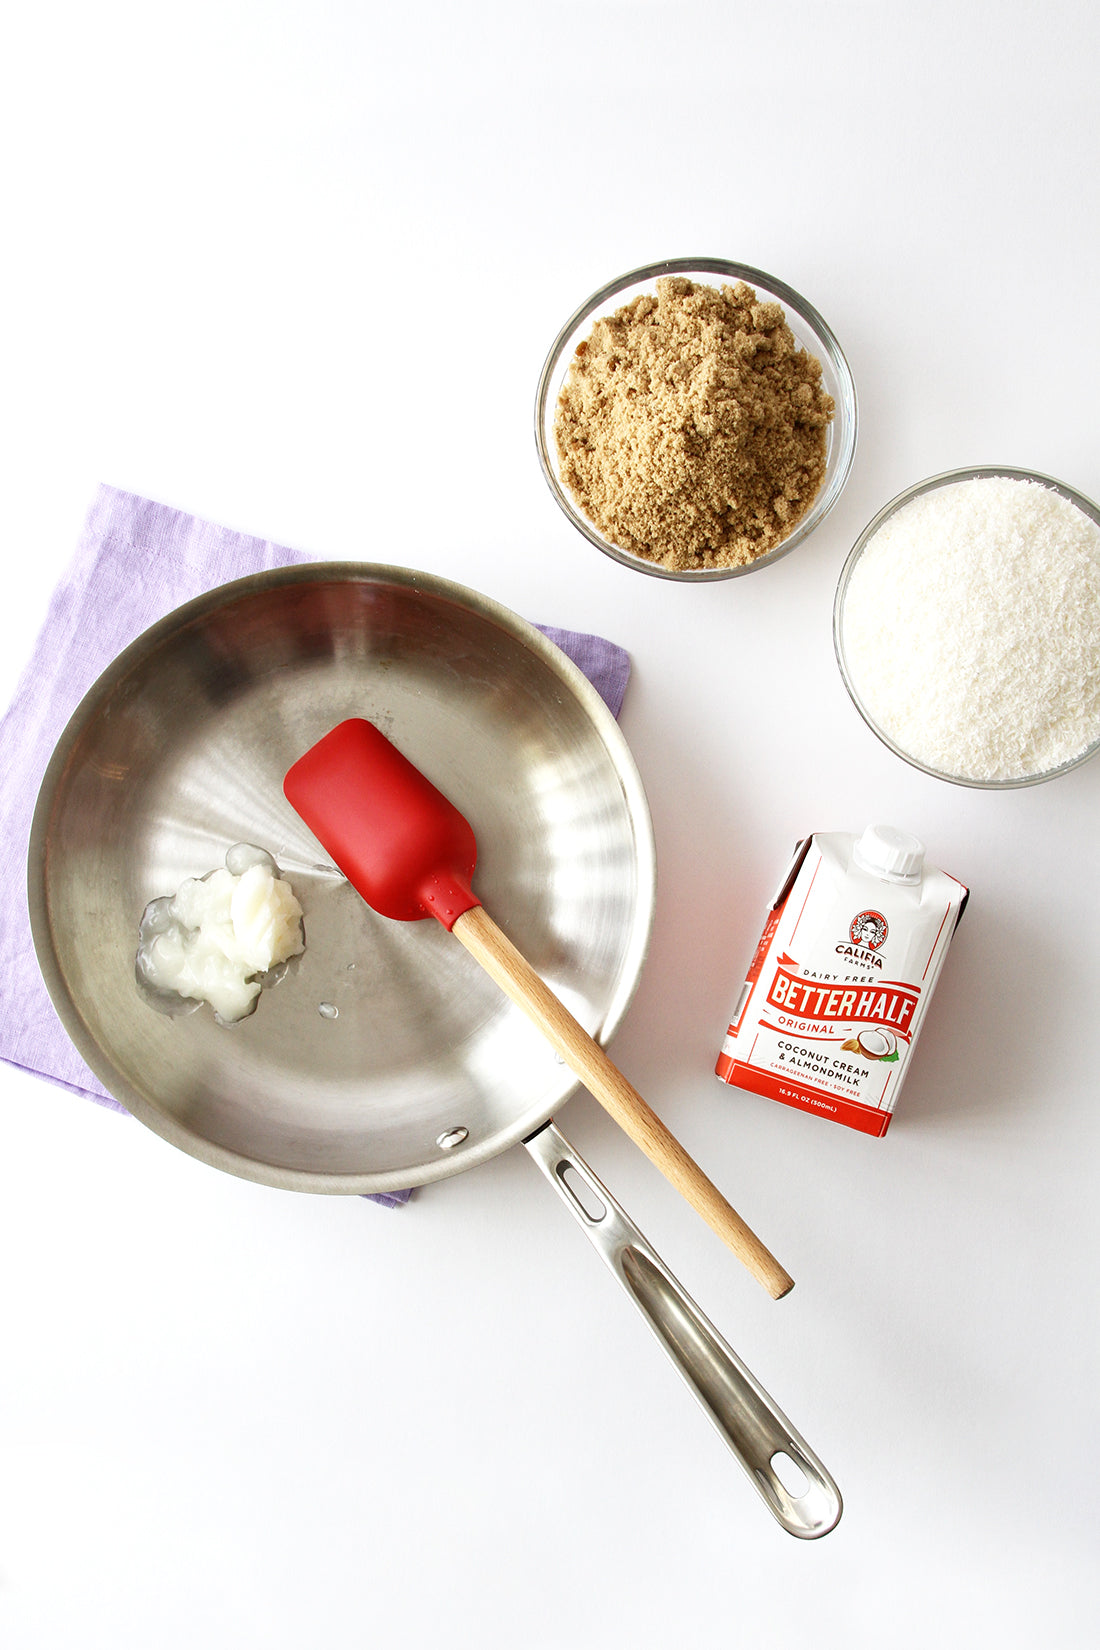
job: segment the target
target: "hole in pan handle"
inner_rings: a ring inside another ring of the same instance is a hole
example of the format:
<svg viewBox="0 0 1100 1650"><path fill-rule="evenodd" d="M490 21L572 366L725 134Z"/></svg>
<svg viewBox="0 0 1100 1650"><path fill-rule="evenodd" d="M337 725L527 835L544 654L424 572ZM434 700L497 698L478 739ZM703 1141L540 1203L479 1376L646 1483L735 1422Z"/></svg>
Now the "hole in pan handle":
<svg viewBox="0 0 1100 1650"><path fill-rule="evenodd" d="M523 1143L635 1304L777 1521L791 1534L802 1539L817 1539L835 1528L843 1510L840 1492L830 1474L772 1399L679 1284L609 1192L551 1121Z"/></svg>

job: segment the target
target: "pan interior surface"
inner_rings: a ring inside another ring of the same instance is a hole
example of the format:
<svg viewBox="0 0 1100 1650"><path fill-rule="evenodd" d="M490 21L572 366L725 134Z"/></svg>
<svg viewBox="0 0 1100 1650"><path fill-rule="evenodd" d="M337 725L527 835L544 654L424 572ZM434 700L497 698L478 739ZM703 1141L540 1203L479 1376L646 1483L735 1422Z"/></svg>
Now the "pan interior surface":
<svg viewBox="0 0 1100 1650"><path fill-rule="evenodd" d="M76 711L47 771L33 827L28 886L36 948L53 1001L77 1047L105 1086L148 1126L198 1158L252 1179L301 1190L366 1192L422 1183L471 1165L524 1138L572 1092L576 1081L540 1036L437 922L395 923L372 912L339 874L281 794L284 771L331 726L352 715L372 720L471 821L480 851L474 887L490 913L590 1032L606 1040L626 1010L646 954L654 897L653 841L643 789L616 723L582 674L532 627L474 591L407 570L339 563L260 574L190 603L137 640L103 676ZM146 903L219 866L235 842L251 842L273 854L303 906L306 949L243 1022L224 1028L207 1006L169 1018L144 999L134 975L138 925Z"/></svg>

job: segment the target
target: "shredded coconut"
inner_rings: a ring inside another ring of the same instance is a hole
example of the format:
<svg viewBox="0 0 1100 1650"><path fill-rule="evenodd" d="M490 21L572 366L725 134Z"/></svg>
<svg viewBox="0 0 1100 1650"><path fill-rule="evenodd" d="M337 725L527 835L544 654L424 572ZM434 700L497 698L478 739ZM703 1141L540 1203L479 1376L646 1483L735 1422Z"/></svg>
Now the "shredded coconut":
<svg viewBox="0 0 1100 1650"><path fill-rule="evenodd" d="M1079 756L1100 737L1100 528L1067 498L1036 481L988 476L950 483L917 497L886 521L866 545L849 579L841 619L841 642L848 676L867 713L896 746L924 765L952 777L981 782L1019 780L1044 774Z"/></svg>

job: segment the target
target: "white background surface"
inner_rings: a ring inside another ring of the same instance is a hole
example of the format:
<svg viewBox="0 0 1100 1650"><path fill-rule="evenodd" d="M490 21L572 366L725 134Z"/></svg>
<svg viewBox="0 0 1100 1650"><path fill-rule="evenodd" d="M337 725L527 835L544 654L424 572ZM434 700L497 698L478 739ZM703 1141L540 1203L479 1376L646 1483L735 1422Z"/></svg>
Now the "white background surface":
<svg viewBox="0 0 1100 1650"><path fill-rule="evenodd" d="M1031 791L977 794L922 778L879 747L849 704L831 659L831 598L846 551L871 514L906 485L944 468L986 461L1035 467L1098 497L1096 11L1085 4L429 4L200 0L183 9L108 1L11 9L5 24L3 481L0 504L8 642L0 668L5 703L100 479L326 557L400 562L453 577L542 622L605 632L630 649L635 669L621 721L648 787L661 883L652 954L614 1056L798 1279L793 1296L774 1305L583 1093L564 1108L564 1128L837 1476L847 1511L826 1541L800 1544L780 1531L523 1152L421 1193L406 1210L280 1193L218 1175L126 1120L6 1068L0 1071L3 1352L0 1356L0 1639L8 1650L275 1650L324 1645L662 1647L700 1640L764 1650L1090 1643L1096 1615L1097 892L1095 847L1100 765ZM530 424L537 371L560 322L598 284L646 260L697 252L756 264L807 294L841 338L857 382L862 422L855 471L840 504L804 548L761 575L697 590L632 574L600 556L561 518L538 472ZM879 1142L717 1085L712 1064L767 895L795 836L875 818L908 828L973 891L889 1137Z"/></svg>

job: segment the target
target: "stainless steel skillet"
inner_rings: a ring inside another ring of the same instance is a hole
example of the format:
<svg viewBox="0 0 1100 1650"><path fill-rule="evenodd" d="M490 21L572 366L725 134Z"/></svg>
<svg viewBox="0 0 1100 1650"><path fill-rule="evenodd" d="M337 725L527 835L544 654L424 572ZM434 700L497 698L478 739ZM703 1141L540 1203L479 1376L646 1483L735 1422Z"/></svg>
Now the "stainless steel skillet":
<svg viewBox="0 0 1100 1650"><path fill-rule="evenodd" d="M823 1535L840 1517L840 1498L820 1463L685 1296L549 1121L575 1080L523 1018L435 924L396 925L374 915L329 864L281 795L282 773L325 729L349 715L375 720L469 817L480 845L479 883L517 942L589 1031L606 1042L622 1020L644 963L655 897L654 843L643 788L620 731L592 685L541 633L489 599L452 583L402 568L340 563L283 569L236 582L186 605L144 634L112 664L78 707L47 769L32 828L28 887L35 946L54 1003L77 1048L107 1088L150 1128L206 1164L290 1190L363 1194L431 1182L524 1141L651 1323L780 1522L797 1536ZM253 842L273 853L304 906L307 950L247 1021L223 1029L207 1009L170 1019L143 1002L133 975L137 922L147 901L216 866L236 841ZM785 1454L805 1474L806 1494L792 1498L772 1462ZM576 1196L577 1180L597 1186L601 1216Z"/></svg>

